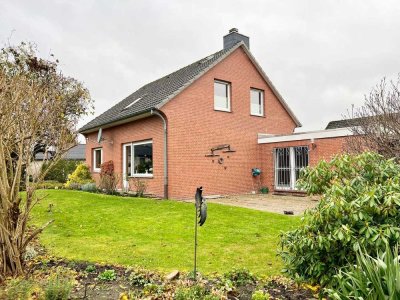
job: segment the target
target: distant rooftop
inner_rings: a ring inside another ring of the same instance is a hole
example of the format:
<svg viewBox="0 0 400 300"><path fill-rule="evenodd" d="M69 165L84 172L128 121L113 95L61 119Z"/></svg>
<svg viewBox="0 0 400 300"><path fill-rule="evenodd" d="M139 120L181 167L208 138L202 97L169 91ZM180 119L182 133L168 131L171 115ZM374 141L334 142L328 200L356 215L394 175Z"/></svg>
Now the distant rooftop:
<svg viewBox="0 0 400 300"><path fill-rule="evenodd" d="M85 160L85 149L86 145L84 144L79 144L69 150L64 154L63 159L70 160ZM44 158L44 153L39 153L35 155L35 160L43 160Z"/></svg>

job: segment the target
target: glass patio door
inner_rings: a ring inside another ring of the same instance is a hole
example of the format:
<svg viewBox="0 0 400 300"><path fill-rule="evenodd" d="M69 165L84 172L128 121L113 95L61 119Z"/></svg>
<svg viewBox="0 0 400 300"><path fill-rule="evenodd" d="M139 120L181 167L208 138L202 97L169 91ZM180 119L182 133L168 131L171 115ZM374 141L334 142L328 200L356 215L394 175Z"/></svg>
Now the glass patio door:
<svg viewBox="0 0 400 300"><path fill-rule="evenodd" d="M297 147L290 147L278 148L274 149L275 173L275 190L297 190L296 186L296 182L299 177L300 171L302 168L307 167L309 162L308 147L306 146L301 146Z"/></svg>

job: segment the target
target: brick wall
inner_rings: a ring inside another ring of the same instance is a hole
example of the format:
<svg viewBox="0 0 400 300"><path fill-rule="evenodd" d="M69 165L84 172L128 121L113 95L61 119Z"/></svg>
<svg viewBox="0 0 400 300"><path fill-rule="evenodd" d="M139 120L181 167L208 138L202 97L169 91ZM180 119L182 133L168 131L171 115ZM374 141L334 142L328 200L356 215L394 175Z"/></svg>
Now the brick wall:
<svg viewBox="0 0 400 300"><path fill-rule="evenodd" d="M313 145L309 139L299 141L281 142L266 144L260 144L259 147L260 155L262 163L262 170L263 172L261 176L262 184L269 187L270 190L274 190L274 163L273 150L276 148L299 146L308 146L309 150L309 165L312 166L316 165L321 160L330 160L335 155L346 150L346 139L349 137L337 137L335 138L331 138L315 139Z"/></svg>
<svg viewBox="0 0 400 300"><path fill-rule="evenodd" d="M122 160L123 156L122 152L123 144L131 142L137 142L147 140L153 140L153 178L140 178L148 183L148 192L152 193L159 196L163 196L163 127L162 120L157 116L151 116L151 117L143 119L137 121L103 130L103 136L105 140L100 143L102 144L97 143L97 132L87 135L86 158L86 162L92 171L93 176L98 183L99 174L93 172L93 149L101 147L103 150L103 162L111 160L114 162L115 172L122 178L122 171L123 165ZM130 181L131 190L134 190L132 179Z"/></svg>
<svg viewBox="0 0 400 300"><path fill-rule="evenodd" d="M202 185L206 195L247 193L257 189L257 183L251 175L251 168L260 167L261 159L257 137L257 133L275 133L288 134L293 132L295 124L241 48L233 53L190 86L161 109L168 118L169 193L171 198L192 198L196 187ZM214 111L214 79L231 82L231 112ZM250 87L264 90L265 105L265 117L250 116ZM204 157L209 153L211 148L220 144L230 144L236 153L220 153L221 157ZM223 164L218 163L218 158L223 158Z"/></svg>

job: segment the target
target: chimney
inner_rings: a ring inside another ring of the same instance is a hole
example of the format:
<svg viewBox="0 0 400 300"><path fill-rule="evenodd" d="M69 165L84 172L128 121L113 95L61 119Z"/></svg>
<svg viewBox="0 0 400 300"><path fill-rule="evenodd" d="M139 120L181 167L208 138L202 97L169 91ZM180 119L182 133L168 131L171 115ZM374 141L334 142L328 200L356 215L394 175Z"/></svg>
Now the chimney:
<svg viewBox="0 0 400 300"><path fill-rule="evenodd" d="M228 34L223 37L223 48L226 49L227 49L240 42L243 41L247 48L251 48L249 46L249 37L248 37L244 35L240 34L237 28L233 28L231 29L230 29Z"/></svg>

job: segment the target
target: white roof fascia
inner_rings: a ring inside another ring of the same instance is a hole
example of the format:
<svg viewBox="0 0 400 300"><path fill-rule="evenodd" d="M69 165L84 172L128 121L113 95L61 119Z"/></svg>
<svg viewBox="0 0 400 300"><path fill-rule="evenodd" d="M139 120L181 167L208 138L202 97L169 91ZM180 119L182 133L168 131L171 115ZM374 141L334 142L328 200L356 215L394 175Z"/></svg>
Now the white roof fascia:
<svg viewBox="0 0 400 300"><path fill-rule="evenodd" d="M313 139L318 139L331 138L349 136L354 134L349 128L341 128L337 129L323 130L289 134L287 135L278 135L258 134L258 144L265 144L283 142L295 141Z"/></svg>

